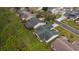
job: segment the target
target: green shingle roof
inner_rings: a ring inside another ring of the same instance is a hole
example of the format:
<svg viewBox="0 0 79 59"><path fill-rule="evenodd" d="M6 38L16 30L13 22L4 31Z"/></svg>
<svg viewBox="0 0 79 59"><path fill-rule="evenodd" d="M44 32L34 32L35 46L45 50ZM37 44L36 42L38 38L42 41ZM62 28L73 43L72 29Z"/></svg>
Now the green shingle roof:
<svg viewBox="0 0 79 59"><path fill-rule="evenodd" d="M40 40L45 41L49 39L53 36L58 34L59 33L54 30L49 30L53 27L50 25L43 25L45 26L40 26L36 29L36 33L39 37Z"/></svg>

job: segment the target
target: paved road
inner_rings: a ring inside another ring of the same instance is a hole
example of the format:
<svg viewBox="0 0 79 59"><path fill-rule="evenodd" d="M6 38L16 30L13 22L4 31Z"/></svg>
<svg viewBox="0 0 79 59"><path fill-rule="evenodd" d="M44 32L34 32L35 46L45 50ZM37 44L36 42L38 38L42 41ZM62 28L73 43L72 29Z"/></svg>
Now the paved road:
<svg viewBox="0 0 79 59"><path fill-rule="evenodd" d="M71 26L64 24L56 20L55 19L55 23L57 23L59 25L63 28L69 31L74 34L78 35L79 37L79 30L75 30L77 29L71 27Z"/></svg>

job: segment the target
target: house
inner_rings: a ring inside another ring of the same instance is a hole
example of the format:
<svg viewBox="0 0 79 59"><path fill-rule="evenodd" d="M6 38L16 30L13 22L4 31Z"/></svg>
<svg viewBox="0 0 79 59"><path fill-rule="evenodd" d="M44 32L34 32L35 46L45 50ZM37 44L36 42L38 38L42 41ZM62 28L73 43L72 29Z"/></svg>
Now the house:
<svg viewBox="0 0 79 59"><path fill-rule="evenodd" d="M21 8L19 11L19 16L22 21L26 20L27 22L28 18L32 15L26 8Z"/></svg>
<svg viewBox="0 0 79 59"><path fill-rule="evenodd" d="M57 7L48 7L48 11L51 12L52 10L53 9Z"/></svg>
<svg viewBox="0 0 79 59"><path fill-rule="evenodd" d="M71 44L74 46L72 47L75 48L75 51L79 51L79 40L77 40Z"/></svg>
<svg viewBox="0 0 79 59"><path fill-rule="evenodd" d="M27 12L25 13L20 13L20 16L19 16L22 21L23 19L23 21L27 19L28 16L29 18L29 13Z"/></svg>
<svg viewBox="0 0 79 59"><path fill-rule="evenodd" d="M28 8L31 13L33 13L37 11L42 10L43 7L30 7Z"/></svg>
<svg viewBox="0 0 79 59"><path fill-rule="evenodd" d="M79 12L75 12L77 13L73 13L76 15L76 19L79 19Z"/></svg>
<svg viewBox="0 0 79 59"><path fill-rule="evenodd" d="M74 49L73 49L71 44L68 42L67 43L67 38L57 38L51 45L51 49L55 51L74 51Z"/></svg>
<svg viewBox="0 0 79 59"><path fill-rule="evenodd" d="M70 19L75 20L77 16L75 14L69 13L64 13L64 16L69 20Z"/></svg>
<svg viewBox="0 0 79 59"><path fill-rule="evenodd" d="M79 17L75 22L78 26L79 24Z"/></svg>
<svg viewBox="0 0 79 59"><path fill-rule="evenodd" d="M29 10L36 10L37 11L42 9L44 7L29 7Z"/></svg>
<svg viewBox="0 0 79 59"><path fill-rule="evenodd" d="M47 24L41 21L37 18L35 17L33 17L31 18L26 22L24 24L25 27L29 29L34 29L39 26L42 25Z"/></svg>
<svg viewBox="0 0 79 59"><path fill-rule="evenodd" d="M65 10L61 7L48 7L48 11L53 13L54 14L58 14L62 15L64 11Z"/></svg>
<svg viewBox="0 0 79 59"><path fill-rule="evenodd" d="M53 26L51 25L45 24L47 25L40 26L36 28L35 32L34 32L37 37L40 41L41 42L46 42L47 43L59 36L58 33L59 32L53 29L52 31Z"/></svg>
<svg viewBox="0 0 79 59"><path fill-rule="evenodd" d="M60 8L55 8L54 10L53 8L51 12L54 14L60 14L61 16L62 12L62 9Z"/></svg>
<svg viewBox="0 0 79 59"><path fill-rule="evenodd" d="M70 19L75 20L79 18L79 11L77 10L78 11L74 10L73 10L71 11L67 11L63 13L65 14L63 14L66 18Z"/></svg>
<svg viewBox="0 0 79 59"><path fill-rule="evenodd" d="M51 50L58 51L79 51L79 42L78 41L73 44L67 41L69 40L65 37L59 37L61 38L57 38L51 45Z"/></svg>
<svg viewBox="0 0 79 59"><path fill-rule="evenodd" d="M73 11L73 7L63 7L63 10L66 12Z"/></svg>

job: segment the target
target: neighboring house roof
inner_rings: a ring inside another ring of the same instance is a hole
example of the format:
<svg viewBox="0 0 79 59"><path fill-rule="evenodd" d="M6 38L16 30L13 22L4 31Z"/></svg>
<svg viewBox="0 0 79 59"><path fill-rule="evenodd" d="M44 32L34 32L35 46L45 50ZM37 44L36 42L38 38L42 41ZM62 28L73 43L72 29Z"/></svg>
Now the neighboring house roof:
<svg viewBox="0 0 79 59"><path fill-rule="evenodd" d="M61 38L59 38L55 40L52 45L53 45L52 48L53 50L58 51L73 51L74 50L70 44L71 43L68 43L65 39Z"/></svg>
<svg viewBox="0 0 79 59"><path fill-rule="evenodd" d="M48 11L52 12L50 11L53 9L57 7L48 7Z"/></svg>
<svg viewBox="0 0 79 59"><path fill-rule="evenodd" d="M31 29L36 25L41 22L40 20L35 17L33 17L30 19L24 24L26 28Z"/></svg>
<svg viewBox="0 0 79 59"><path fill-rule="evenodd" d="M70 19L74 19L74 20L79 18L79 12L72 13L74 12L70 13L66 12L65 14L64 12L64 16Z"/></svg>
<svg viewBox="0 0 79 59"><path fill-rule="evenodd" d="M20 16L21 20L23 18L27 18L29 16L26 14L21 13Z"/></svg>
<svg viewBox="0 0 79 59"><path fill-rule="evenodd" d="M76 51L79 51L79 40L76 41L72 44Z"/></svg>
<svg viewBox="0 0 79 59"><path fill-rule="evenodd" d="M66 13L63 15L70 19L75 19L76 17L76 15L68 13Z"/></svg>
<svg viewBox="0 0 79 59"><path fill-rule="evenodd" d="M58 36L58 32L57 32L54 30L50 30L52 27L52 25L42 25L44 26L40 26L37 28L36 29L35 33L41 42L45 41L46 42L47 42L57 37Z"/></svg>
<svg viewBox="0 0 79 59"><path fill-rule="evenodd" d="M25 8L24 7L20 8L20 10L18 12L19 16L22 21L26 21L25 20L27 21L27 18L31 16L32 15L28 10L28 8Z"/></svg>
<svg viewBox="0 0 79 59"><path fill-rule="evenodd" d="M79 12L74 13L76 16L78 16L79 14Z"/></svg>
<svg viewBox="0 0 79 59"><path fill-rule="evenodd" d="M31 13L27 11L20 11L19 16L22 20L26 20L30 15L31 17Z"/></svg>
<svg viewBox="0 0 79 59"><path fill-rule="evenodd" d="M79 17L79 12L78 12L76 13L75 13L77 20Z"/></svg>
<svg viewBox="0 0 79 59"><path fill-rule="evenodd" d="M73 44L69 43L67 40L67 38L62 37L57 39L51 44L51 49L57 51L79 51L79 42L78 41Z"/></svg>
<svg viewBox="0 0 79 59"><path fill-rule="evenodd" d="M79 25L79 19L78 19L74 22L77 22L75 23Z"/></svg>

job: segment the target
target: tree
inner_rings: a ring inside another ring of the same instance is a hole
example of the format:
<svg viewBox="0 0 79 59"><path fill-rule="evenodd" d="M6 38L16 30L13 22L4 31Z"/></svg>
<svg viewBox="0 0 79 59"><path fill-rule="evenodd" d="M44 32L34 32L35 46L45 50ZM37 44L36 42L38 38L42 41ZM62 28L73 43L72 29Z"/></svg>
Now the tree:
<svg viewBox="0 0 79 59"><path fill-rule="evenodd" d="M54 20L55 18L56 20L56 15L51 13L52 12L45 11L41 10L43 11L38 11L36 16L38 17L36 18L44 18L44 21L49 22L53 22Z"/></svg>
<svg viewBox="0 0 79 59"><path fill-rule="evenodd" d="M43 7L43 10L46 11L48 10L48 7Z"/></svg>
<svg viewBox="0 0 79 59"><path fill-rule="evenodd" d="M41 10L39 11L37 11L36 14L37 14L36 17L39 18L44 18L45 16L45 11Z"/></svg>

